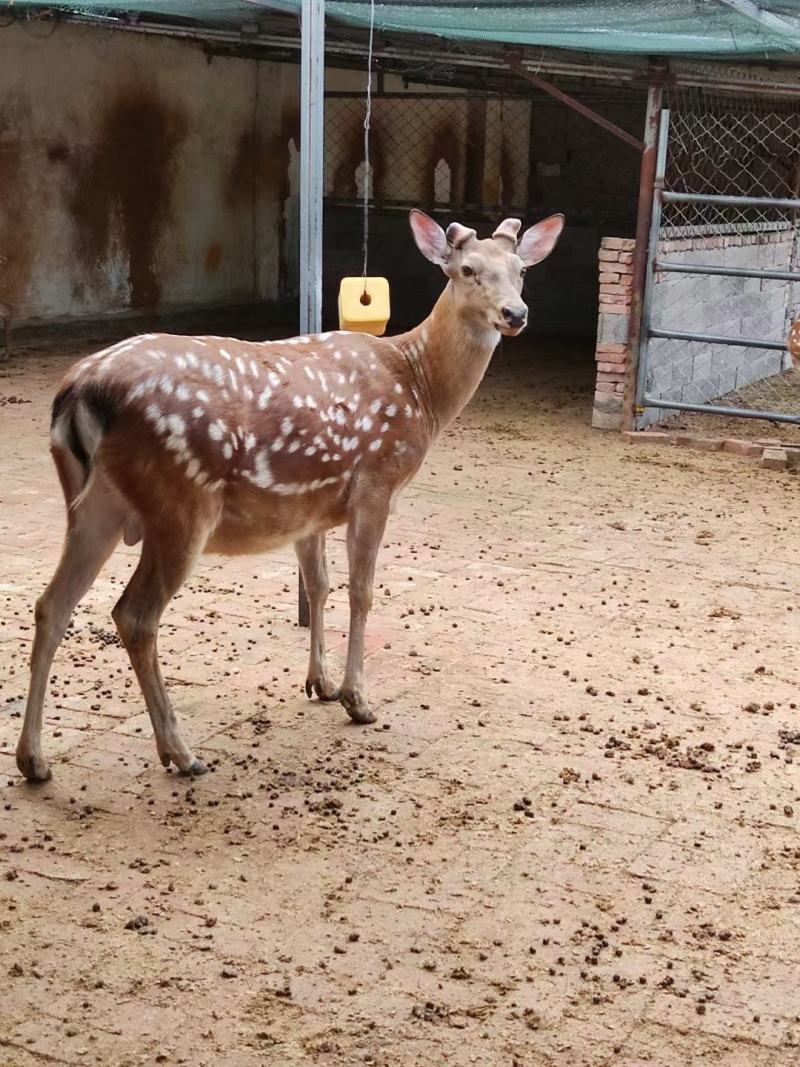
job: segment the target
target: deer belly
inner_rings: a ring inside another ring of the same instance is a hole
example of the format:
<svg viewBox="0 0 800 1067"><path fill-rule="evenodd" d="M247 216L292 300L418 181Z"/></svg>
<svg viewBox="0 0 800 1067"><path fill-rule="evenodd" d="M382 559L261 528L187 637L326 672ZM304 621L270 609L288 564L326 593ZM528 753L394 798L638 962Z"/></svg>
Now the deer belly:
<svg viewBox="0 0 800 1067"><path fill-rule="evenodd" d="M229 504L224 506L218 523L205 548L205 552L229 555L260 553L274 550L316 533L321 533L345 521L346 517L344 509L339 507L309 508L307 502L295 500L288 501L272 498L258 506L242 508Z"/></svg>

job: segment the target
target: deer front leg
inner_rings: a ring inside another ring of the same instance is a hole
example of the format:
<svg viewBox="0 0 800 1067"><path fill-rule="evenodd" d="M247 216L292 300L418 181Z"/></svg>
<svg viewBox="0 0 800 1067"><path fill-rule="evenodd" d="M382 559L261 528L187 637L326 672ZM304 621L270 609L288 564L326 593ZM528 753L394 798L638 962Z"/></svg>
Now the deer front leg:
<svg viewBox="0 0 800 1067"><path fill-rule="evenodd" d="M339 689L329 678L326 661L324 627L324 609L329 591L329 585L325 552L325 534L310 536L297 541L294 545L310 607L310 652L308 672L305 687L309 699L314 691L320 700L332 701L340 699Z"/></svg>
<svg viewBox="0 0 800 1067"><path fill-rule="evenodd" d="M353 721L364 724L375 722L376 718L365 699L363 673L364 635L367 617L372 604L375 563L389 512L388 500L371 498L354 510L348 525L347 540L349 572L350 624L346 669L340 696L341 703Z"/></svg>

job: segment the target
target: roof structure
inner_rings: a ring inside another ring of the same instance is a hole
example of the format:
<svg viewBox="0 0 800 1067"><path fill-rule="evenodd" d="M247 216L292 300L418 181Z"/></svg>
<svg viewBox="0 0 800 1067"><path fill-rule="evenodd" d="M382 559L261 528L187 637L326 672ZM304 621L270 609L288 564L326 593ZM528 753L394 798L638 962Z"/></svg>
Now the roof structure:
<svg viewBox="0 0 800 1067"><path fill-rule="evenodd" d="M490 42L613 55L650 55L761 60L800 55L800 0L640 0L407 0L376 0L375 27L381 33L421 34L451 41ZM94 0L49 0L47 4L22 0L0 0L0 14L60 14L109 22L154 20L174 22L189 26L237 30L256 24L271 12L299 15L302 0L137 0L122 5ZM327 17L346 26L365 27L370 19L370 0L327 0Z"/></svg>

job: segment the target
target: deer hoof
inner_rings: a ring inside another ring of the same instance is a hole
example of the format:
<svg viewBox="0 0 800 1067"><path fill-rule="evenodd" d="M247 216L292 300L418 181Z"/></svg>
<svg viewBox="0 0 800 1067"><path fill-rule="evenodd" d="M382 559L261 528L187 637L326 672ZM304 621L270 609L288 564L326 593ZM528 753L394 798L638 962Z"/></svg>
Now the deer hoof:
<svg viewBox="0 0 800 1067"><path fill-rule="evenodd" d="M206 774L208 770L207 765L202 760L195 758L190 766L187 770L181 772L182 775L189 777L197 777Z"/></svg>
<svg viewBox="0 0 800 1067"><path fill-rule="evenodd" d="M370 724L377 721L377 717L361 698L355 695L341 695L340 700L348 715L355 723L362 724Z"/></svg>
<svg viewBox="0 0 800 1067"><path fill-rule="evenodd" d="M325 679L314 679L308 678L305 684L305 690L309 700L314 693L321 702L330 702L340 700L340 689Z"/></svg>
<svg viewBox="0 0 800 1067"><path fill-rule="evenodd" d="M25 755L17 753L17 764L18 768L26 780L30 782L44 782L49 780L52 776L52 772L48 762L44 757L35 754Z"/></svg>

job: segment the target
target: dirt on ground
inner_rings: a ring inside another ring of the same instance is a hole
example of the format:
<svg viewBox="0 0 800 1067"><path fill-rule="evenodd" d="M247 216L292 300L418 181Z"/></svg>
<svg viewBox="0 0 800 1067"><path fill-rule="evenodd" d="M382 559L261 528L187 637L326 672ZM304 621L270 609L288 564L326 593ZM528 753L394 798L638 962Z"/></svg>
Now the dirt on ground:
<svg viewBox="0 0 800 1067"><path fill-rule="evenodd" d="M353 727L340 707L308 701L303 692L308 634L296 625L296 572L292 552L233 559L206 558L164 616L159 654L187 738L214 772L194 781L165 772L157 762L149 721L109 615L138 555L121 546L78 611L57 657L46 704L45 743L55 778L36 788L21 781L12 758L24 703L34 604L57 560L64 522L61 494L47 450L48 403L68 363L91 345L74 341L20 349L0 374L0 804L0 1065L14 1067L46 1064L377 1067L603 1065L789 1067L800 1060L800 746L796 476L723 454L644 448L589 429L593 364L564 345L508 346L460 422L444 436L389 524L368 631L367 678L380 720L371 727ZM329 546L334 584L327 615L331 657L343 666L348 602L342 537Z"/></svg>

